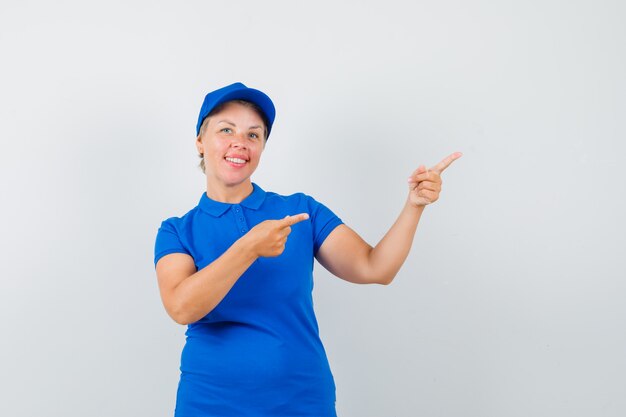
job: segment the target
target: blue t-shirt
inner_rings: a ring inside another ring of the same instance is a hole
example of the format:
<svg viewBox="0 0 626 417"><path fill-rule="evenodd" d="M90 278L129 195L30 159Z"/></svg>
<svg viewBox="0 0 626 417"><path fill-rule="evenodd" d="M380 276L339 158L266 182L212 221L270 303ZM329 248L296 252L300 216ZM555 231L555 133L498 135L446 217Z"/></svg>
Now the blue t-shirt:
<svg viewBox="0 0 626 417"><path fill-rule="evenodd" d="M197 270L202 269L220 256L238 239L261 221L307 212L309 219L293 225L283 253L279 257L257 259L239 279L219 304L202 319L188 325L185 345L182 353L175 416L180 417L221 416L335 416L335 384L319 334L312 301L314 256L330 232L342 222L332 211L309 196L301 193L285 196L265 191L253 183L253 192L239 204L229 204L211 200L204 192L197 207L180 218L174 217L163 221L157 235L155 247L155 265L161 257L171 253L186 253L193 257Z"/></svg>

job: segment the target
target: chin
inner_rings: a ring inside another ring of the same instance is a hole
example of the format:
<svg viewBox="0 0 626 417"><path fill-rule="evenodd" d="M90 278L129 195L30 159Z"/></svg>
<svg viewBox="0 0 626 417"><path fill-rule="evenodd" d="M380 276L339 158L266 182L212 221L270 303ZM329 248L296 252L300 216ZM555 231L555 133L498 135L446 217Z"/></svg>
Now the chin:
<svg viewBox="0 0 626 417"><path fill-rule="evenodd" d="M254 171L250 172L246 170L248 172L224 172L226 171L218 172L211 172L207 171L207 175L210 182L221 185L227 187L235 187L245 183L248 181L251 181L251 176Z"/></svg>
<svg viewBox="0 0 626 417"><path fill-rule="evenodd" d="M248 182L246 181L250 180L250 176L247 176L242 178L243 177L232 178L234 177L227 178L223 178L221 182L228 187L234 187L242 184Z"/></svg>

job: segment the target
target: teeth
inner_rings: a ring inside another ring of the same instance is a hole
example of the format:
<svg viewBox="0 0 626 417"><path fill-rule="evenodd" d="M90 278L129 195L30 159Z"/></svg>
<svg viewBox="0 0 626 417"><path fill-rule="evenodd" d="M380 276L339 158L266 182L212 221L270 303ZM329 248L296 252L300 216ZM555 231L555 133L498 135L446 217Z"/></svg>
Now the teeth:
<svg viewBox="0 0 626 417"><path fill-rule="evenodd" d="M230 162L242 164L246 162L245 160L237 158L226 157L225 159Z"/></svg>

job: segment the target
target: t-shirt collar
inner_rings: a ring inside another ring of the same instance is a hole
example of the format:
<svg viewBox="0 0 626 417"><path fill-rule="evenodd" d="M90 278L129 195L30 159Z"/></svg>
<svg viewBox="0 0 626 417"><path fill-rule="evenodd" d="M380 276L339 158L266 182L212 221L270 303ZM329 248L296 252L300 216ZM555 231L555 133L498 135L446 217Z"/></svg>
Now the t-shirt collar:
<svg viewBox="0 0 626 417"><path fill-rule="evenodd" d="M230 208L236 204L220 202L210 199L204 191L200 199L199 207L204 211L213 216L218 217L222 215ZM238 204L249 209L257 210L264 201L266 193L263 189L253 182L253 192Z"/></svg>

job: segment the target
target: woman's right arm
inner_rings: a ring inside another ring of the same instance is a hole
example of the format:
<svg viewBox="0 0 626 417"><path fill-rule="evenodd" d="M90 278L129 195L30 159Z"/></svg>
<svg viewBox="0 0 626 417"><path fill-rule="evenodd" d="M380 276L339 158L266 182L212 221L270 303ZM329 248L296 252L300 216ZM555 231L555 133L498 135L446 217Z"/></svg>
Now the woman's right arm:
<svg viewBox="0 0 626 417"><path fill-rule="evenodd" d="M308 214L303 213L293 216L289 216L281 220L268 220L260 223L233 244L216 260L197 272L193 258L187 254L175 253L164 256L157 262L156 270L161 297L167 312L174 321L183 325L195 322L203 317L217 306L247 269L260 257L278 257L283 251L292 225L308 218Z"/></svg>

